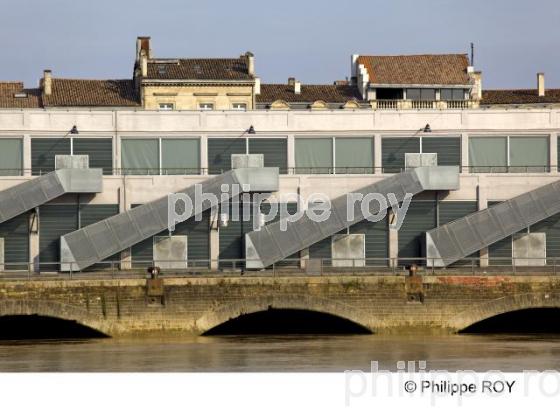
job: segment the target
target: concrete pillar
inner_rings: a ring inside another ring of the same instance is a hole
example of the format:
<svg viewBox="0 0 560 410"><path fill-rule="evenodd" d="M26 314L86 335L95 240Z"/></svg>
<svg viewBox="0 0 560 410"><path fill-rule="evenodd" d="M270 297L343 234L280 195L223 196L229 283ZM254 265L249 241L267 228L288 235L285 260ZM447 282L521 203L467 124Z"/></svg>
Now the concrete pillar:
<svg viewBox="0 0 560 410"><path fill-rule="evenodd" d="M558 148L557 150L558 144L558 133L551 133L549 139L549 159L550 171L553 173L558 173Z"/></svg>
<svg viewBox="0 0 560 410"><path fill-rule="evenodd" d="M288 135L287 140L287 159L288 173L290 174L294 174L294 168L296 167L295 160L295 136L293 135Z"/></svg>
<svg viewBox="0 0 560 410"><path fill-rule="evenodd" d="M377 134L375 135L374 136L374 173L377 174L381 174L382 172L382 144L381 135Z"/></svg>
<svg viewBox="0 0 560 410"><path fill-rule="evenodd" d="M300 251L300 268L302 269L306 269L307 265L308 262L310 257L309 252L309 248L306 248Z"/></svg>
<svg viewBox="0 0 560 410"><path fill-rule="evenodd" d="M31 174L31 139L30 135L24 135L23 138L23 158L22 165L23 169L22 174L24 176L30 176Z"/></svg>
<svg viewBox="0 0 560 410"><path fill-rule="evenodd" d="M488 208L488 191L485 184L485 175L479 175L478 180L477 192L478 210L482 210ZM488 248L483 248L479 251L480 257L480 266L485 267L489 266L489 252Z"/></svg>
<svg viewBox="0 0 560 410"><path fill-rule="evenodd" d="M212 208L211 210L209 226L210 232L210 242L209 247L210 261L210 270L217 270L219 266L218 267L219 249L219 208Z"/></svg>
<svg viewBox="0 0 560 410"><path fill-rule="evenodd" d="M398 265L398 231L390 226L389 225L388 238L388 251L390 260L389 265L391 267ZM387 215L389 222L393 220L394 214L392 210L393 209L389 209Z"/></svg>
<svg viewBox="0 0 560 410"><path fill-rule="evenodd" d="M202 135L200 139L200 166L202 170L201 174L206 175L208 174L208 138L206 135Z"/></svg>
<svg viewBox="0 0 560 410"><path fill-rule="evenodd" d="M470 173L469 164L469 137L467 133L462 133L461 136L461 172L464 173Z"/></svg>
<svg viewBox="0 0 560 410"><path fill-rule="evenodd" d="M29 215L29 260L30 266L33 272L40 273L39 245L39 233L38 229L39 225L38 216L33 210Z"/></svg>
<svg viewBox="0 0 560 410"><path fill-rule="evenodd" d="M126 180L124 175L122 178L123 184L119 187L118 192L119 213L127 212L130 208L130 206L127 202L125 189L126 185ZM132 258L131 247L122 251L120 255L120 268L123 270L132 269Z"/></svg>

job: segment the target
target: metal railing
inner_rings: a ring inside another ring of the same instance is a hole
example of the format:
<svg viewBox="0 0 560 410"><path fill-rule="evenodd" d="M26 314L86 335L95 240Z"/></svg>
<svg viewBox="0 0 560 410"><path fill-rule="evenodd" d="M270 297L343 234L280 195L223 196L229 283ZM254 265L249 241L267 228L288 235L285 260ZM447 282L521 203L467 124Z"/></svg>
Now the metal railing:
<svg viewBox="0 0 560 410"><path fill-rule="evenodd" d="M501 166L463 166L462 168L463 172L476 173L548 173L552 171L552 167L548 165L535 165L513 166ZM555 167L557 171L559 167Z"/></svg>
<svg viewBox="0 0 560 410"><path fill-rule="evenodd" d="M131 261L106 261L100 262L82 271L72 268L72 264L56 262L35 264L27 263L7 262L0 266L0 280L35 280L58 279L63 280L103 278L140 279L148 276L147 268L158 265L161 277L226 277L243 276L252 277L329 276L343 275L360 276L408 276L412 275L439 276L554 276L560 275L560 258L465 258L447 267L428 266L431 259L423 258L363 258L357 259L311 258L283 259L263 270L247 270L245 259L234 259L174 261L135 260Z"/></svg>
<svg viewBox="0 0 560 410"><path fill-rule="evenodd" d="M160 169L152 168L115 168L109 169L105 168L103 174L106 176L159 176L163 175L188 176L200 176L219 175L228 171L231 169L209 168L164 168ZM360 167L337 166L323 167L280 167L280 174L351 174L398 173L407 169L403 166L390 166ZM518 173L522 174L535 173L549 173L553 171L560 171L560 166L538 165L529 165L507 166L498 165L492 166L464 166L458 165L463 173ZM0 169L0 177L20 176L41 176L53 171L55 169L49 168L35 168L31 169Z"/></svg>

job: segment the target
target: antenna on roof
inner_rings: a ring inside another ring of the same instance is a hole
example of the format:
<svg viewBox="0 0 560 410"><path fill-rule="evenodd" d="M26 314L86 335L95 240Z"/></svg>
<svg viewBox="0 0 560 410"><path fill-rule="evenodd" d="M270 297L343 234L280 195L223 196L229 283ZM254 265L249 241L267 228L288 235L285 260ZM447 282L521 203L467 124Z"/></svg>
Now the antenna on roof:
<svg viewBox="0 0 560 410"><path fill-rule="evenodd" d="M471 66L474 66L474 43L472 42L471 41L470 46L471 50L470 63Z"/></svg>

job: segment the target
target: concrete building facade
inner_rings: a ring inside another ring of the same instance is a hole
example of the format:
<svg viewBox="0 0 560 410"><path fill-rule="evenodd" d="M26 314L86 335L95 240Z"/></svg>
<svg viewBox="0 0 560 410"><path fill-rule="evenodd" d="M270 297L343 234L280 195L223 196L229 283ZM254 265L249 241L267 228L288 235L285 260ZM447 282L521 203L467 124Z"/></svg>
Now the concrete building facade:
<svg viewBox="0 0 560 410"><path fill-rule="evenodd" d="M310 246L289 255L292 260L284 266L310 267L315 259L323 265L348 266L335 263L340 256L334 242L355 234L362 250L352 266L424 265L427 261L426 233L557 181L560 123L560 90L545 89L542 74L535 90L483 90L481 76L464 55L424 56L352 56L350 80L309 86L291 78L284 84L262 84L255 71L255 58L250 52L233 59L154 59L148 37L138 38L134 77L126 80L61 80L46 69L38 89L25 89L21 83L0 83L0 203L3 270L60 271L61 238L186 188L224 176L232 168L231 155L263 154L264 167L279 169L278 186L267 201L285 203L293 193L307 199L319 191L332 199L413 169L410 153L431 161L430 166L457 167L459 188L423 191L414 197L400 230L390 229L391 214L380 222L358 221L336 235L320 237ZM186 237L183 266L190 269L215 269L244 268L247 235L254 231L253 221L234 221L220 209L207 209L199 222L192 218L178 225L172 236ZM560 215L547 209L539 220L524 219L523 229L513 232L500 225L501 237L467 256L472 259L455 262L491 266L555 264L555 258L560 256ZM30 209L23 202L21 214L8 218L4 207L20 199L5 190L39 178L57 169L57 156L87 156L90 168L102 169L102 192L65 193ZM154 264L157 243L170 233L162 230L116 252L105 260L122 270ZM522 237L534 234L538 249L528 249ZM127 243L113 231L117 243ZM89 266L107 268L97 263Z"/></svg>

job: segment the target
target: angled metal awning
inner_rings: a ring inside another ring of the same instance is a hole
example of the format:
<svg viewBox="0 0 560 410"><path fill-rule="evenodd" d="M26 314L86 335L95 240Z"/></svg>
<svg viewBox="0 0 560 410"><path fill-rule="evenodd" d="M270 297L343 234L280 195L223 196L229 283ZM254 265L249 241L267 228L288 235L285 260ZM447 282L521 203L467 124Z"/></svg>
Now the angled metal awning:
<svg viewBox="0 0 560 410"><path fill-rule="evenodd" d="M426 254L429 266L447 266L469 255L503 239L519 231L560 212L560 181L538 188L488 208L469 215L429 231L426 234Z"/></svg>
<svg viewBox="0 0 560 410"><path fill-rule="evenodd" d="M331 201L331 214L328 220L320 223L313 221L305 213L296 222L287 222L287 229L282 231L280 222L273 223L262 227L259 231L254 231L246 235L246 259L248 268L261 269L288 257L296 252L300 251L323 239L333 235L365 218L358 202L354 203L353 220L347 220L347 212L348 206L347 193ZM454 166L436 166L415 168L387 178L353 192L364 196L370 193L378 193L386 197L390 193L394 193L398 202L402 201L407 193L414 195L427 190L455 190L459 188L459 168ZM378 201L370 201L370 214L375 214L381 210Z"/></svg>
<svg viewBox="0 0 560 410"><path fill-rule="evenodd" d="M97 193L102 192L102 169L76 168L67 168L65 169L60 169L19 184L0 192L0 223L4 222L67 193Z"/></svg>

